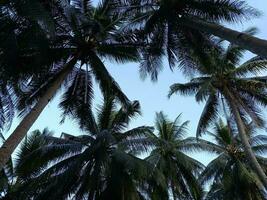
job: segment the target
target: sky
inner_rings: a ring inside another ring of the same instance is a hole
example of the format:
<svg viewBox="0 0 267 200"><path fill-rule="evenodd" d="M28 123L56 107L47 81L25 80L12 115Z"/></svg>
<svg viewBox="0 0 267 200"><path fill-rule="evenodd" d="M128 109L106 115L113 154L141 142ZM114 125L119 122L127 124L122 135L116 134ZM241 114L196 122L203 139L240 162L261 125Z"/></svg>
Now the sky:
<svg viewBox="0 0 267 200"><path fill-rule="evenodd" d="M195 136L196 129L204 104L198 104L193 97L186 97L175 95L168 99L167 96L169 90L169 86L175 83L188 81L178 69L171 71L166 62L164 69L160 74L156 83L151 82L149 78L145 80L141 80L138 70L138 63L120 64L110 63L109 61L105 61L106 66L111 74L118 83L122 89L131 100L139 100L141 105L142 115L134 120L131 124L130 127L145 125L151 125L152 127L155 117L155 113L161 111L168 115L169 119L175 119L181 112L183 121L190 120L188 131L188 136ZM61 118L60 116L62 112L58 107L60 96L58 94L48 105L34 124L30 130L30 132L36 129L42 130L46 127L55 132L55 136L59 136L63 132L69 133L74 135L85 134L80 131L74 120L67 119L64 124L59 124ZM247 0L248 4L258 9L262 12L262 16L260 18L247 21L237 25L231 25L227 24L226 26L240 31L244 30L252 26L256 26L260 31L257 36L264 39L267 39L267 0ZM191 155L206 165L214 156L202 152ZM13 123L12 127L3 135L6 137L13 131L18 124L20 120L16 119ZM95 100L95 104L100 104L102 100L98 89L96 87ZM248 59L253 55L250 53L246 53L244 60Z"/></svg>

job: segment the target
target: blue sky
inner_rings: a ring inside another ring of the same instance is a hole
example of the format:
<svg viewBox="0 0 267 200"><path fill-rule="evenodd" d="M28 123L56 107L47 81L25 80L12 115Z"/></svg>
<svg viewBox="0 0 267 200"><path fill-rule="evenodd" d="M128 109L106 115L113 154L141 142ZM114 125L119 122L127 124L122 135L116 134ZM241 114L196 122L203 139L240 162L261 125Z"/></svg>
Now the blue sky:
<svg viewBox="0 0 267 200"><path fill-rule="evenodd" d="M106 61L105 63L108 69L118 83L131 100L139 100L142 108L142 116L138 117L131 125L131 127L142 125L153 125L155 114L155 112L162 111L169 116L170 119L174 119L179 113L182 113L182 120L190 120L190 123L188 132L188 136L195 136L195 133L198 121L204 105L196 103L193 97L184 97L175 95L170 99L167 98L168 91L171 84L178 82L185 82L186 80L178 69L173 72L170 71L166 63L164 70L160 74L157 83L152 83L149 78L143 81L140 78L138 70L138 64L132 63L121 65L116 64ZM31 129L31 131L37 129L41 130L46 127L55 132L55 135L59 136L63 132L74 134L82 134L73 120L66 120L64 124L59 125L61 112L58 108L59 96L57 96L47 107L35 123ZM254 26L259 27L260 33L256 35L267 40L267 4L266 0L247 0L248 4L260 10L264 15L258 19L254 19L237 25L227 25L227 26L237 30L244 30L249 27ZM213 157L204 153L199 154L194 154L194 157L206 164ZM20 120L15 120L10 130L3 134L7 137L14 129ZM101 103L101 98L98 90L96 87L95 102L97 104ZM251 57L251 53L247 53L245 59Z"/></svg>

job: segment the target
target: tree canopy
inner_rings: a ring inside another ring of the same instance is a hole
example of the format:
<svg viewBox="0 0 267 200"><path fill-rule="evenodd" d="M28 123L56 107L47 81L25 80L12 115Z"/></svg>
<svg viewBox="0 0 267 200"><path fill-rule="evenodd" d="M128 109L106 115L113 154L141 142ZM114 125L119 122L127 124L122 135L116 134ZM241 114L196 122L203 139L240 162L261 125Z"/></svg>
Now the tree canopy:
<svg viewBox="0 0 267 200"><path fill-rule="evenodd" d="M87 0L1 0L0 5L0 137L1 141L0 154L0 199L7 200L42 199L60 200L75 199L106 200L110 199L123 200L263 200L267 198L267 161L265 155L267 148L266 123L264 110L267 105L267 80L266 76L267 62L267 40L255 37L258 28L250 28L242 32L225 27L229 24L236 24L260 16L260 12L245 1L232 0L101 0L96 2ZM162 68L169 66L171 71L179 70L184 77L191 80L186 83L174 83L170 88L169 95L194 96L197 103L204 101L205 105L199 120L195 138L188 127L189 121L183 121L180 113L175 119L171 119L162 111L156 113L154 125L144 123L134 128L131 124L134 118L141 115L141 106L138 101L129 98L108 70L110 63L121 65L132 63L139 66L140 78L150 77L155 83ZM56 135L47 129L28 132L50 102L57 94L62 94L58 105L62 112L62 124L68 116L79 126L80 133L63 132ZM205 156L207 152L213 154L214 159L205 166L193 154L200 153ZM19 124L8 137L1 132L10 129L13 119L21 117ZM244 61L243 55L247 51L254 53L253 57ZM97 99L96 84L100 90L101 104Z"/></svg>

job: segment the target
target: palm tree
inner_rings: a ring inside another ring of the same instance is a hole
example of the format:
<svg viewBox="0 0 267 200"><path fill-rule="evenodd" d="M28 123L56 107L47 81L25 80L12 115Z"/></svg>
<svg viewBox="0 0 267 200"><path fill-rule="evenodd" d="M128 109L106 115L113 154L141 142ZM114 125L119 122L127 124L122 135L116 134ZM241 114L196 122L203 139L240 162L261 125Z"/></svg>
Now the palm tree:
<svg viewBox="0 0 267 200"><path fill-rule="evenodd" d="M84 124L87 134L78 136L63 133L61 138L47 138L50 143L34 151L29 155L23 159L17 167L17 173L21 182L22 180L25 190L28 188L35 193L28 192L29 198L33 195L37 195L34 199L66 199L71 196L75 199L110 199L111 197L115 199L129 200L144 199L141 189L143 182L149 173L150 166L144 161L133 155L147 150L150 141L145 137L152 132L151 127L143 126L131 129L127 129L131 119L137 115L140 111L138 102L134 102L128 105L127 109L124 107L118 108L113 98L105 98L103 105L97 109L97 115L87 119L87 123Z"/></svg>
<svg viewBox="0 0 267 200"><path fill-rule="evenodd" d="M49 137L51 137L54 133L50 132L47 128L42 131L36 130L29 134L25 139L20 146L18 150L18 153L15 160L9 159L9 161L1 171L0 182L0 199L3 200L12 200L27 199L27 196L24 196L25 192L23 183L19 181L19 177L17 173L17 169L16 169L20 164L20 163L24 162L24 158L28 156L30 153L46 144L48 144L48 140L43 139ZM4 141L4 137L2 136L3 141Z"/></svg>
<svg viewBox="0 0 267 200"><path fill-rule="evenodd" d="M47 44L48 46L47 35L51 35L53 31L52 20L47 11L41 6L41 2L37 0L32 1L30 0L21 1L17 0L12 1L6 0L8 1L1 1L0 10L0 29L5 31L0 31L0 67L1 65L0 76L0 128L5 130L9 128L15 115L18 86L23 86L24 84L22 80L29 79L29 73L37 73L37 65L43 64L42 71L44 69L45 64L51 64L50 57L53 57L54 62L58 56L56 52L51 50L48 51Z"/></svg>
<svg viewBox="0 0 267 200"><path fill-rule="evenodd" d="M200 172L204 168L202 164L196 160L190 157L183 152L186 150L190 150L190 148L187 148L186 139L184 139L189 121L181 122L181 114L173 121L168 120L166 116L162 112L158 112L156 116L155 128L157 132L156 135L151 135L150 138L153 143L154 143L155 147L150 154L146 159L149 162L165 176L168 185L172 193L173 199L201 199L202 195L200 186L197 181L196 177ZM161 194L157 194L158 196L163 195Z"/></svg>
<svg viewBox="0 0 267 200"><path fill-rule="evenodd" d="M104 58L113 60L117 62L137 61L139 54L136 46L132 44L133 36L120 29L120 25L124 22L125 18L122 14L116 13L114 5L111 1L103 1L96 7L94 7L86 1L77 1L70 4L68 0L55 3L46 1L49 13L53 18L55 26L55 35L49 39L46 49L49 53L47 61L39 62L37 66L32 65L37 72L28 71L24 69L29 74L26 77L27 83L27 87L20 96L21 102L18 106L22 111L25 116L15 130L7 139L0 150L0 168L2 168L34 122L65 81L67 84L64 85L66 89L62 99L61 106L64 110L64 115L68 114L72 114L77 116L84 115L84 111L90 108L93 94L92 77L98 82L103 93L113 93L122 103L126 104L130 101L120 89L118 85L106 69L103 60ZM35 60L40 56L43 51L33 51L36 49L26 49L26 56L23 57L21 65L15 67L27 66L31 59ZM40 34L45 38L48 34ZM20 48L24 49L24 45Z"/></svg>
<svg viewBox="0 0 267 200"><path fill-rule="evenodd" d="M261 189L261 182L258 177L248 164L248 160L245 155L243 146L238 136L237 132L231 133L229 132L229 128L221 120L215 124L213 132L206 131L214 142L210 142L203 139L191 138L192 143L196 149L215 153L219 156L210 162L200 176L200 180L202 184L210 183L210 190L204 199L211 200L231 199L236 200L261 200L265 199ZM267 150L266 146L267 137L264 135L257 135L255 127L251 124L247 126L247 133L250 138L252 149L265 172L267 171L267 159L261 156ZM234 134L233 138L230 134Z"/></svg>
<svg viewBox="0 0 267 200"><path fill-rule="evenodd" d="M135 16L132 21L135 23L140 21L146 25L145 29L151 34L164 40L158 39L155 42L166 42L169 46L168 52L169 56L175 59L175 55L177 55L177 51L184 40L187 40L191 38L192 42L201 39L198 37L204 34L213 35L228 41L252 52L262 57L267 57L267 41L253 36L249 34L236 31L220 25L223 22L241 22L252 16L260 16L259 12L247 5L245 1L233 0L221 0L215 1L211 0L203 1L198 1L160 0L162 1L154 0L137 0L132 1L127 1L125 5L121 8L137 13L136 15L132 14L131 16Z"/></svg>
<svg viewBox="0 0 267 200"><path fill-rule="evenodd" d="M175 93L179 93L182 95L195 95L196 101L199 102L206 101L206 104L200 118L197 130L197 137L218 117L218 110L220 103L220 97L224 100L228 109L233 115L238 128L238 133L244 147L244 150L252 166L265 186L267 188L267 178L264 172L260 166L251 148L244 123L243 122L244 118L249 117L253 122L259 126L262 126L264 122L260 114L260 106L267 106L266 82L266 78L254 76L248 77L248 75L257 74L266 69L267 65L266 60L262 60L259 58L253 58L250 60L237 67L242 56L242 49L234 45L229 45L227 49L217 48L212 51L207 53L204 57L198 59L198 69L194 69L195 73L199 75L198 77L194 78L188 83L182 84L178 83L171 86L169 96Z"/></svg>

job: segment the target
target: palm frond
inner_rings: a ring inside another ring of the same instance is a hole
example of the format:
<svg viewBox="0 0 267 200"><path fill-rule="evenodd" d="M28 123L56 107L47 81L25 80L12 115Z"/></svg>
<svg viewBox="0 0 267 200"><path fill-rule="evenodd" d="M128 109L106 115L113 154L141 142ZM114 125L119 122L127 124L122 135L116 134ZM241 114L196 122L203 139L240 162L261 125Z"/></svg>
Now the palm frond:
<svg viewBox="0 0 267 200"><path fill-rule="evenodd" d="M224 154L222 154L210 162L202 173L199 178L201 183L205 183L215 178L219 175L221 171L223 171L227 164L226 160L227 156Z"/></svg>
<svg viewBox="0 0 267 200"><path fill-rule="evenodd" d="M200 87L200 83L196 82L192 82L183 84L178 83L174 84L171 87L170 85L170 90L168 95L169 97L176 93L180 93L181 95L188 96L193 94L198 91Z"/></svg>
<svg viewBox="0 0 267 200"><path fill-rule="evenodd" d="M125 106L120 108L115 114L115 115L111 123L112 124L112 128L114 132L123 130L123 129L127 128L129 121L133 118L141 114L140 107L140 103L137 101L133 101L125 107Z"/></svg>
<svg viewBox="0 0 267 200"><path fill-rule="evenodd" d="M106 97L104 97L105 99L103 103L103 105L98 108L97 119L98 117L97 123L99 127L100 130L106 130L111 128L111 121L113 117L115 110L115 106L114 97L110 96Z"/></svg>
<svg viewBox="0 0 267 200"><path fill-rule="evenodd" d="M253 74L257 75L263 71L267 69L267 61L259 57L255 57L251 59L244 63L233 71L232 73L235 75L240 76L244 76L248 74Z"/></svg>
<svg viewBox="0 0 267 200"><path fill-rule="evenodd" d="M212 96L211 94L207 101L205 105L204 109L202 113L198 124L197 131L196 133L197 137L201 136L201 135L209 126L215 119L217 119L218 112L217 109L218 109L217 107L219 103L217 98L216 94L213 94Z"/></svg>
<svg viewBox="0 0 267 200"><path fill-rule="evenodd" d="M224 152L224 148L216 144L203 139L192 137L188 137L190 138L185 138L185 139L179 142L178 143L178 149L179 149L186 152L195 152L204 151L212 153L216 153L219 154Z"/></svg>
<svg viewBox="0 0 267 200"><path fill-rule="evenodd" d="M132 62L136 62L140 59L137 49L138 51L138 46L137 46L133 43L134 44L128 43L130 44L119 44L121 43L115 44L111 44L107 43L106 45L105 43L98 47L97 51L100 56L104 58L106 58L111 61L115 61L118 63Z"/></svg>
<svg viewBox="0 0 267 200"><path fill-rule="evenodd" d="M86 71L81 69L82 70L78 70L72 80L71 84L63 95L60 103L59 106L63 111L62 115L63 119L62 123L67 115L68 116L72 117L77 120L78 120L79 124L82 129L86 126L88 119L93 118L91 111L91 107L93 95L92 76L93 75Z"/></svg>
<svg viewBox="0 0 267 200"><path fill-rule="evenodd" d="M246 2L234 0L226 0L222 1L207 1L203 2L193 1L192 4L192 14L203 18L204 19L212 21L219 21L236 22L245 18L254 17L259 15L259 12L246 4Z"/></svg>
<svg viewBox="0 0 267 200"><path fill-rule="evenodd" d="M153 132L154 128L150 126L140 126L135 128L134 128L127 131L123 133L122 133L121 137L126 140L130 140L134 138L140 138L149 136L152 132Z"/></svg>
<svg viewBox="0 0 267 200"><path fill-rule="evenodd" d="M112 94L116 97L117 97L119 101L125 105L126 105L130 102L129 101L127 97L121 90L119 86L111 76L105 67L103 63L94 52L91 52L89 59L89 61L92 71L97 81L99 82L100 86L101 89L104 94Z"/></svg>

